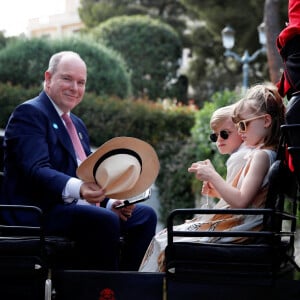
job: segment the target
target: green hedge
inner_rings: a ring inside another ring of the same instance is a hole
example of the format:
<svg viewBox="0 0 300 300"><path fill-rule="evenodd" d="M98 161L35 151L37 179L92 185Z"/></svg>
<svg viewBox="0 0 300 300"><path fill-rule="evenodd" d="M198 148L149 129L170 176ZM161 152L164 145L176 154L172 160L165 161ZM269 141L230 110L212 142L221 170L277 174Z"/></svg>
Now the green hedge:
<svg viewBox="0 0 300 300"><path fill-rule="evenodd" d="M109 139L118 136L130 136L140 138L150 143L156 150L158 154L161 166L160 172L156 183L159 190L159 196L161 203L161 213L162 221L164 222L169 211L176 207L194 207L194 198L191 187L191 178L186 169L193 160L190 151L190 130L194 123L194 112L183 107L181 108L164 109L162 105L144 100L119 100L118 98L106 97L100 97L92 93L86 93L83 102L75 108L74 112L83 119L87 126L91 139L91 144L96 147L99 146ZM11 113L16 105L30 98L34 97L42 90L38 87L27 89L9 84L0 83L0 126L4 128Z"/></svg>
<svg viewBox="0 0 300 300"><path fill-rule="evenodd" d="M132 136L146 140L155 146L171 137L176 137L179 141L190 135L190 129L193 124L193 116L189 110L180 109L170 110L165 110L160 104L156 104L150 101L144 100L138 100L134 101L130 99L120 101L116 98L102 97L97 97L96 95L87 93L82 103L75 108L74 112L79 115L83 119L90 131L91 143L97 147L107 140L116 136Z"/></svg>
<svg viewBox="0 0 300 300"><path fill-rule="evenodd" d="M0 82L0 128L5 128L6 125L10 115L16 106L21 103L28 99L29 99L37 95L41 90L41 88L37 87L25 88L19 85L14 86L10 83L6 84Z"/></svg>

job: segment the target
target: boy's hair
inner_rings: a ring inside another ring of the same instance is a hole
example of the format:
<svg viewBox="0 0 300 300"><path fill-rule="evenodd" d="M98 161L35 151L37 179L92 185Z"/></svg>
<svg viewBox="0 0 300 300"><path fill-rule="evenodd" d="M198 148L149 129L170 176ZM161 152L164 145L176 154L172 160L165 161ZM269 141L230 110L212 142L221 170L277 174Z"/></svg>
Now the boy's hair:
<svg viewBox="0 0 300 300"><path fill-rule="evenodd" d="M210 126L212 130L216 130L215 129L220 127L226 120L231 119L234 109L234 104L233 104L222 107L221 107L215 110L212 115L210 121Z"/></svg>

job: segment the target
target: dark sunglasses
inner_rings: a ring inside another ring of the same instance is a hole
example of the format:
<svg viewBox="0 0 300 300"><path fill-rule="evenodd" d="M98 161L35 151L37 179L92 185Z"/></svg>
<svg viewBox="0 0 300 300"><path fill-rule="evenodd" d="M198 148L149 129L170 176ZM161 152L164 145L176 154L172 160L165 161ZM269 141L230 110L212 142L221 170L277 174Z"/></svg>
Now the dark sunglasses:
<svg viewBox="0 0 300 300"><path fill-rule="evenodd" d="M225 130L221 130L219 134L216 134L218 133L214 133L210 134L210 139L212 142L216 142L217 140L219 135L220 135L221 138L225 140L228 139L230 133L229 132Z"/></svg>

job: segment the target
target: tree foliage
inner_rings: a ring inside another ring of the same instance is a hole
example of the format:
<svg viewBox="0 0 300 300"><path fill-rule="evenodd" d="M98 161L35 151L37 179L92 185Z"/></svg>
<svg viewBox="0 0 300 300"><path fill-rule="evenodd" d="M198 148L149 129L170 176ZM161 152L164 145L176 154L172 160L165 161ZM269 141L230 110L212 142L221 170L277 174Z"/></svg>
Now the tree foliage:
<svg viewBox="0 0 300 300"><path fill-rule="evenodd" d="M138 6L130 2L134 2L136 1L112 0L99 0L101 1L93 0L81 0L81 5L78 11L81 19L89 29L97 26L101 23L113 17L125 15L129 15L142 14L146 12L143 9L138 7Z"/></svg>
<svg viewBox="0 0 300 300"><path fill-rule="evenodd" d="M41 86L44 78L43 75L48 65L49 59L55 52L66 50L71 50L79 53L86 63L88 71L88 77L86 91L92 91L100 95L115 95L119 97L124 98L128 96L131 89L130 78L123 60L119 55L112 50L88 40L85 41L74 38L57 40L50 40L39 38L34 39L21 39L9 44L0 51L0 82L9 82L14 85L21 85L25 87L36 86Z"/></svg>
<svg viewBox="0 0 300 300"><path fill-rule="evenodd" d="M179 37L173 29L168 25L164 23L146 16L124 16L112 18L107 21L102 23L91 31L93 38L100 43L102 43L118 52L123 56L132 75L133 94L137 97L146 96L153 100L159 97L173 96L170 84L171 80L176 77L176 72L178 68L178 62L181 56L182 49Z"/></svg>
<svg viewBox="0 0 300 300"><path fill-rule="evenodd" d="M81 0L80 14L87 27L94 27L105 20L118 15L132 15L138 13L162 19L176 29L181 39L183 47L191 48L192 58L190 68L185 74L193 91L192 95L199 106L216 91L221 91L225 89L234 89L242 84L242 64L230 58L224 58L224 50L221 40L221 31L227 24L235 28L236 38L236 44L233 50L242 57L246 49L251 54L260 47L258 40L257 27L264 19L265 1L223 0L145 0L141 1L135 0ZM278 69L278 57L273 53L276 53L275 39L276 33L273 33L272 40L267 43L272 46L272 52L268 52L268 62L264 55L259 56L249 67L249 83L251 84L271 78L278 78L278 74L273 75ZM273 8L273 14L279 10L279 28L283 28L287 17L287 1L269 1L268 9ZM276 20L275 16L267 19L269 27L271 21ZM274 72L269 72L270 67Z"/></svg>
<svg viewBox="0 0 300 300"><path fill-rule="evenodd" d="M256 27L264 20L267 24L268 48L267 58L263 55L250 64L249 75L249 84L270 79L274 82L280 75L281 58L277 54L275 39L278 33L285 25L288 20L287 13L288 0L269 0L261 1L251 0L247 1L241 0L145 0L81 0L79 11L80 16L86 26L86 31L97 26L115 16L129 16L141 14L164 20L176 30L181 40L183 47L191 49L192 57L190 68L185 74L193 91L192 95L199 106L216 91L221 91L225 89L234 89L242 84L242 65L234 60L223 56L224 51L221 41L221 31L227 24L235 28L236 43L233 50L241 56L248 50L251 55L259 46ZM144 61L140 61L141 66Z"/></svg>
<svg viewBox="0 0 300 300"><path fill-rule="evenodd" d="M180 0L145 0L141 1L137 0L81 0L81 5L79 9L79 14L81 19L88 28L93 28L112 17L128 15L126 16L137 15L147 15L151 17L158 18L169 24L180 33L185 29L185 23L182 18L186 13L185 7Z"/></svg>
<svg viewBox="0 0 300 300"><path fill-rule="evenodd" d="M224 58L224 50L221 40L221 31L226 25L230 25L235 31L236 42L233 51L242 56L244 55L246 50L251 54L261 47L259 43L257 29L258 25L264 20L264 1L222 0L182 0L188 11L193 11L197 19L202 21L201 25L196 27L191 31L190 38L190 42L193 54L193 61L189 75L190 82L196 90L199 102L211 95L216 91L220 91L228 88L232 90L237 86L241 86L242 80L242 64L230 58ZM269 80L269 75L267 61L265 55L260 55L249 67L249 84ZM287 1L280 1L279 9L281 24L282 29L286 20ZM275 39L272 45L276 48Z"/></svg>
<svg viewBox="0 0 300 300"><path fill-rule="evenodd" d="M30 99L34 97L40 92L40 88L39 87L25 88L20 85L13 85L0 82L0 113L1 111L0 118L0 128L5 128L11 114L12 113L16 106L23 102L27 99Z"/></svg>

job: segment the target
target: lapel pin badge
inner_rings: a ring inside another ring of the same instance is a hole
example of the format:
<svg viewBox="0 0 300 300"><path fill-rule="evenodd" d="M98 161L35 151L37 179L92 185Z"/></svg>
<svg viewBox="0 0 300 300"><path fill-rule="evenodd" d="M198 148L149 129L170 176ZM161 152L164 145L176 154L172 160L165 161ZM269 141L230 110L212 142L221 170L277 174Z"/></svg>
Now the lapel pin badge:
<svg viewBox="0 0 300 300"><path fill-rule="evenodd" d="M54 129L58 129L58 125L55 123L52 124L52 125Z"/></svg>

